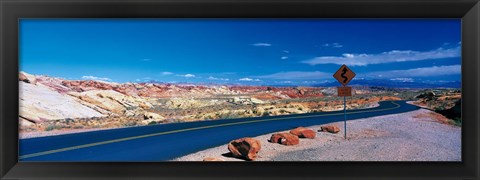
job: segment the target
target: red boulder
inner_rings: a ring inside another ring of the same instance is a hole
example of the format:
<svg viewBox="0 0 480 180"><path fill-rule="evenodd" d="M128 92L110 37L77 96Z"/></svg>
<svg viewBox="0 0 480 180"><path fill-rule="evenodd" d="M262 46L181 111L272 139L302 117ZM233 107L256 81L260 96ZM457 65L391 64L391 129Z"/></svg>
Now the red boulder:
<svg viewBox="0 0 480 180"><path fill-rule="evenodd" d="M232 154L235 157L246 158L244 159L251 160L255 160L257 156L257 153L260 151L261 147L260 141L257 140L252 138L246 137L247 138L243 138L231 141L228 145L228 149Z"/></svg>
<svg viewBox="0 0 480 180"><path fill-rule="evenodd" d="M303 127L300 127L296 128L290 131L290 133L299 137L300 138L308 138L312 139L316 137L316 132L310 129Z"/></svg>
<svg viewBox="0 0 480 180"><path fill-rule="evenodd" d="M299 140L298 136L292 135L294 134L286 133L275 133L277 134L273 134L270 139L270 142L274 143L278 143L280 144L289 146L290 145L295 145L299 144Z"/></svg>
<svg viewBox="0 0 480 180"><path fill-rule="evenodd" d="M334 133L338 133L340 130L337 126L329 125L327 126L321 126L321 129L319 131Z"/></svg>

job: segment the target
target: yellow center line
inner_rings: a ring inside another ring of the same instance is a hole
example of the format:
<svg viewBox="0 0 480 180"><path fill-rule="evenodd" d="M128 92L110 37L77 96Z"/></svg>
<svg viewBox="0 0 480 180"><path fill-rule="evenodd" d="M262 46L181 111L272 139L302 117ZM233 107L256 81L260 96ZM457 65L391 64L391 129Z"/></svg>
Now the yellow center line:
<svg viewBox="0 0 480 180"><path fill-rule="evenodd" d="M337 115L341 115L344 113L336 113L332 114L328 114L312 115L292 117L285 117L266 119L247 121L221 124L205 126L190 128L175 130L164 132L155 133L143 135L129 137L110 140L93 143L63 148L51 150L35 153L24 155L18 158L23 159L34 157L50 154L67 151L84 148L101 145L119 142L150 137L168 134L197 130L204 129L219 127L236 125L262 122L271 121L283 120L292 119L306 118L315 117L330 116ZM389 101L397 106L383 109L369 110L353 112L347 112L347 114L354 114L368 112L374 112L390 110L395 109L400 107L400 105L392 101Z"/></svg>

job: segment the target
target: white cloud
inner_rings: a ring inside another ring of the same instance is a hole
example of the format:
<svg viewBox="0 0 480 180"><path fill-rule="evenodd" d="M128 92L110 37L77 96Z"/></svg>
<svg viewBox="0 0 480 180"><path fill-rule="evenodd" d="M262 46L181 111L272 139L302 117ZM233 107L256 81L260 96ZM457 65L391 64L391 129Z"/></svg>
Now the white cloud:
<svg viewBox="0 0 480 180"><path fill-rule="evenodd" d="M389 80L395 81L406 82L414 82L413 78L393 78Z"/></svg>
<svg viewBox="0 0 480 180"><path fill-rule="evenodd" d="M208 79L213 80L217 80L228 81L231 79L225 78L219 78L211 76L209 76Z"/></svg>
<svg viewBox="0 0 480 180"><path fill-rule="evenodd" d="M450 65L448 66L434 66L430 67L418 68L403 70L399 70L383 71L367 73L366 76L374 78L392 78L401 79L397 77L400 77L404 79L402 80L409 80L406 78L419 77L433 77L445 75L452 75L461 74L461 65Z"/></svg>
<svg viewBox="0 0 480 180"><path fill-rule="evenodd" d="M289 51L287 50L283 50L284 53L289 53Z"/></svg>
<svg viewBox="0 0 480 180"><path fill-rule="evenodd" d="M258 79L254 79L248 78L242 78L238 80L241 81L257 81L257 82L262 80Z"/></svg>
<svg viewBox="0 0 480 180"><path fill-rule="evenodd" d="M170 72L163 72L160 74L165 75L172 75L174 73Z"/></svg>
<svg viewBox="0 0 480 180"><path fill-rule="evenodd" d="M183 77L188 78L192 78L197 77L193 74L176 74L175 76Z"/></svg>
<svg viewBox="0 0 480 180"><path fill-rule="evenodd" d="M257 76L257 78L274 79L280 79L287 80L292 79L290 80L301 79L310 79L308 80L316 79L320 79L331 78L332 76L332 74L318 71L309 72L299 71L292 71L288 72L282 72L266 75L261 76Z"/></svg>
<svg viewBox="0 0 480 180"><path fill-rule="evenodd" d="M281 59L284 60L289 58L286 56L282 56Z"/></svg>
<svg viewBox="0 0 480 180"><path fill-rule="evenodd" d="M140 61L144 61L147 62L152 60L153 59L145 58Z"/></svg>
<svg viewBox="0 0 480 180"><path fill-rule="evenodd" d="M327 47L340 48L344 46L339 43L330 43L332 44L327 43L322 46Z"/></svg>
<svg viewBox="0 0 480 180"><path fill-rule="evenodd" d="M191 74L184 74L186 75L182 75L183 77L190 78L195 77L195 75Z"/></svg>
<svg viewBox="0 0 480 180"><path fill-rule="evenodd" d="M317 81L304 81L301 83L308 84L317 83Z"/></svg>
<svg viewBox="0 0 480 180"><path fill-rule="evenodd" d="M261 43L257 43L251 44L252 46L263 47L268 47L273 45L269 43L265 43L259 42Z"/></svg>
<svg viewBox="0 0 480 180"><path fill-rule="evenodd" d="M87 76L82 76L82 79L92 80L96 80L99 81L97 80L104 81L113 81L109 78L103 77L98 77L89 75Z"/></svg>
<svg viewBox="0 0 480 180"><path fill-rule="evenodd" d="M346 53L341 56L326 56L316 57L312 59L303 61L301 62L312 65L325 64L337 64L339 65L344 64L354 66L365 66L369 64L378 64L396 62L416 61L436 59L447 58L460 57L461 53L460 46L448 49L440 48L433 50L428 51L396 50L391 51L387 52L383 52L379 54L354 54Z"/></svg>

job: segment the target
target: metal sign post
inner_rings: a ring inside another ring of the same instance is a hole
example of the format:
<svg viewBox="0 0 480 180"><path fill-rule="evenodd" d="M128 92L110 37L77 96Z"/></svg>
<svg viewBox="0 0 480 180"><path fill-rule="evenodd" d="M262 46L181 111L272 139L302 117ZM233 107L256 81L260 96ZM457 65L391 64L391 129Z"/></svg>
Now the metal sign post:
<svg viewBox="0 0 480 180"><path fill-rule="evenodd" d="M338 96L343 96L344 98L344 137L345 139L347 138L347 134L346 119L347 121L346 112L346 96L352 96L352 88L347 86L346 85L354 78L356 74L352 71L344 64L340 68L336 73L334 73L333 77L343 85L343 87L339 87L337 88Z"/></svg>

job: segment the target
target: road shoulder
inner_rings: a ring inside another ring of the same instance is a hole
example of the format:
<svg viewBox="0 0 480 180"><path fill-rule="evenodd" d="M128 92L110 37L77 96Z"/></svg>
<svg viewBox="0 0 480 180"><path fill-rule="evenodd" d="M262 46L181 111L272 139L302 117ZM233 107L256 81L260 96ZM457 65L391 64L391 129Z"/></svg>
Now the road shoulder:
<svg viewBox="0 0 480 180"><path fill-rule="evenodd" d="M262 145L262 149L258 154L259 158L255 161L461 161L461 127L451 125L443 123L434 116L429 116L433 112L425 109L422 109L404 113L347 121L347 141L343 136L343 122L331 123L328 125L337 125L342 131L337 134L333 134L325 132L317 132L317 137L314 139L301 139L300 144L293 146L286 146L267 142L272 134L267 134L255 137L254 138L261 141ZM174 159L173 161L201 161L205 158L210 157L218 158L227 161L244 161L224 154L228 153L227 144L208 149ZM310 128L316 131L321 128L319 126L310 126Z"/></svg>

